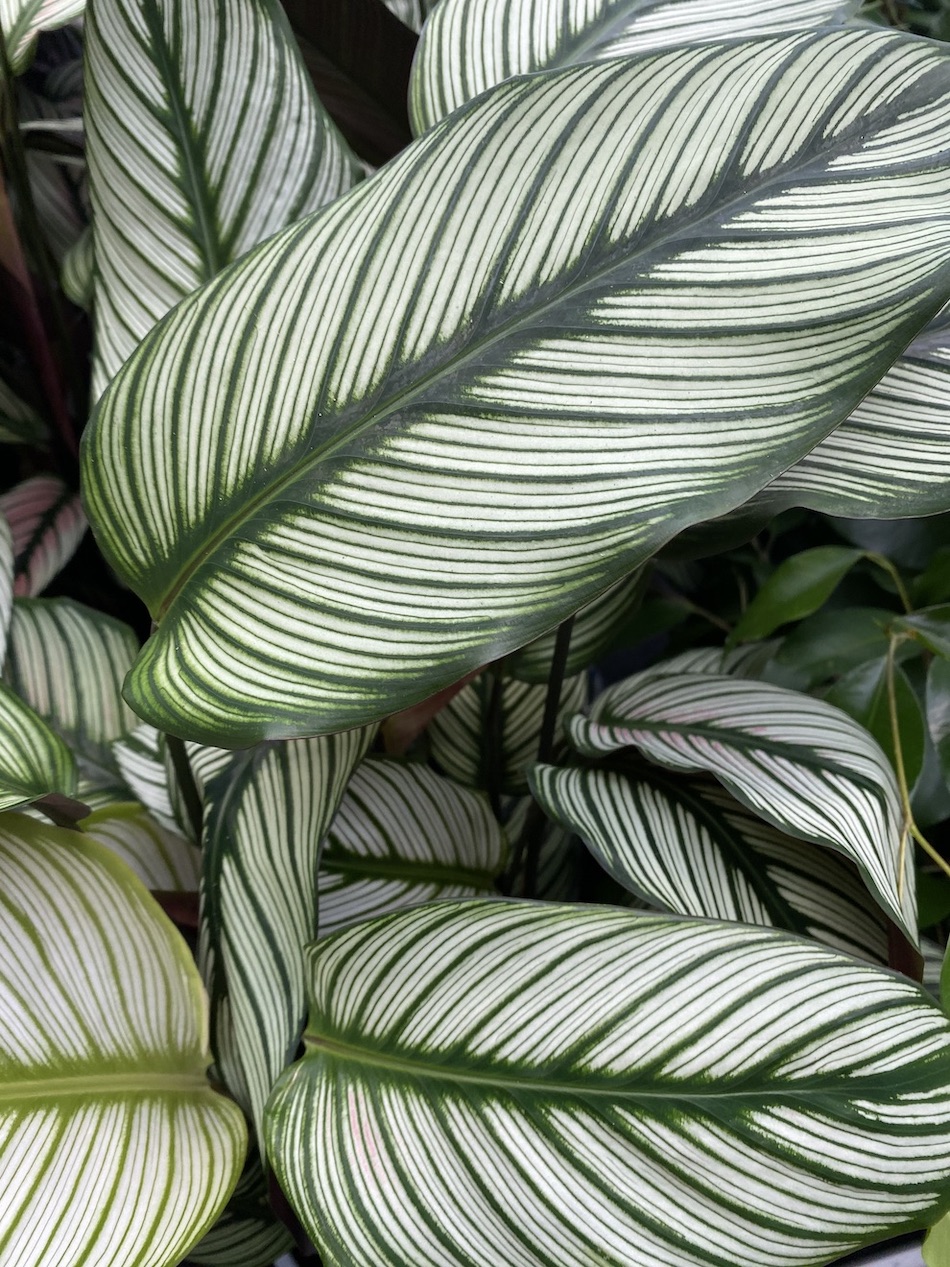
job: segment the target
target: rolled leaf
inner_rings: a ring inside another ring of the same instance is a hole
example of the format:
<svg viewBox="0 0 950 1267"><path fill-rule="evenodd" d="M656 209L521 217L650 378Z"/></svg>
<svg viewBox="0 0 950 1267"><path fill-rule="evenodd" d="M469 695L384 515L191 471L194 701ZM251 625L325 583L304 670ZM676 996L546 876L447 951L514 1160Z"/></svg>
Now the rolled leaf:
<svg viewBox="0 0 950 1267"><path fill-rule="evenodd" d="M410 88L410 107L415 133L421 133L481 92L513 76L570 65L628 56L671 45L697 43L791 31L843 20L857 5L846 0L724 0L713 7L704 0L441 0L421 37Z"/></svg>
<svg viewBox="0 0 950 1267"><path fill-rule="evenodd" d="M77 770L73 756L66 745L20 697L0 681L0 810L11 809L43 797L51 793L72 794L77 785Z"/></svg>
<svg viewBox="0 0 950 1267"><path fill-rule="evenodd" d="M163 736L153 728L144 723L112 745L114 760L127 787L162 828L172 833L178 833L178 824L172 799L165 759Z"/></svg>
<svg viewBox="0 0 950 1267"><path fill-rule="evenodd" d="M888 963L888 919L865 888L855 865L831 850L800 841L760 820L712 780L664 777L662 773L630 768L577 769L538 765L532 773L532 793L550 817L582 838L595 858L614 879L653 907L679 914L740 921L785 929L876 963Z"/></svg>
<svg viewBox="0 0 950 1267"><path fill-rule="evenodd" d="M675 50L512 81L447 120L358 189L263 246L175 311L131 359L85 434L85 499L110 562L145 600L160 624L126 686L136 710L161 729L233 747L280 736L337 731L405 708L546 631L632 570L675 532L741 504L840 423L950 293L949 59L933 44L863 29Z"/></svg>
<svg viewBox="0 0 950 1267"><path fill-rule="evenodd" d="M494 882L505 862L505 839L485 800L418 765L403 765L390 761L367 759L354 772L327 836L318 875L318 932L324 937L349 924L433 900L479 896L494 890Z"/></svg>
<svg viewBox="0 0 950 1267"><path fill-rule="evenodd" d="M774 930L597 908L497 902L438 903L343 931L309 952L311 1012L304 1058L283 1076L267 1109L268 1148L278 1178L327 1263L341 1267L487 1267L500 1263L529 1267L687 1267L800 1267L829 1261L868 1241L933 1220L946 1206L950 1163L950 1026L922 989L908 980Z"/></svg>
<svg viewBox="0 0 950 1267"><path fill-rule="evenodd" d="M103 847L74 832L65 832L10 813L0 818L0 937L4 946L0 983L4 1021L0 1035L0 1125L4 1140L0 1169L4 1195L0 1234L7 1262L59 1267L95 1262L103 1267L172 1267L217 1217L239 1175L247 1142L241 1111L207 1084L206 1001L187 946L135 877Z"/></svg>
<svg viewBox="0 0 950 1267"><path fill-rule="evenodd" d="M96 308L94 394L98 394L144 336L173 305L259 241L343 192L357 176L357 167L314 94L277 0L230 0L227 5L206 5L197 0L101 0L91 4L85 27L87 148L93 205Z"/></svg>
<svg viewBox="0 0 950 1267"><path fill-rule="evenodd" d="M592 705L590 718L575 717L568 726L569 740L582 755L594 757L634 746L653 761L676 771L708 771L756 815L792 836L838 850L856 864L872 895L912 942L917 940L913 853L906 836L896 782L887 757L865 729L840 710L820 700L758 681L696 674L657 677L646 672L608 689Z"/></svg>
<svg viewBox="0 0 950 1267"><path fill-rule="evenodd" d="M78 494L69 489L57 476L41 475L26 480L0 496L0 511L8 520L13 536L15 563L14 593L20 597L34 597L40 594L72 557L86 531L87 523Z"/></svg>

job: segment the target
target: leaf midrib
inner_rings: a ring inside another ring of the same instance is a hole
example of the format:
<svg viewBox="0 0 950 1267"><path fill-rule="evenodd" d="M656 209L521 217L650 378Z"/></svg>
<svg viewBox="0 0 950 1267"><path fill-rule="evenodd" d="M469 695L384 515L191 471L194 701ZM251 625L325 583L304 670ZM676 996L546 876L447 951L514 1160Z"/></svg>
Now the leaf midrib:
<svg viewBox="0 0 950 1267"><path fill-rule="evenodd" d="M317 451L310 444L282 475L267 485L257 495L241 500L235 512L191 554L152 614L159 624L198 569L229 539L236 528L254 518L261 508L276 500L304 474L327 462L353 438L372 431L383 419L424 396L430 386L484 356L487 350L524 327L531 328L548 312L592 289L614 272L668 248L679 238L695 238L697 227L725 217L762 198L772 187L783 187L793 174L798 181L804 180L809 170L825 166L838 152L853 143L854 127L847 127L818 154L810 154L805 162L777 166L753 187L746 183L732 200L716 201L712 207L656 224L656 236L648 233L635 251L628 249L629 238L617 246L600 269L583 271L575 266L573 283L558 288L554 294L524 311L516 311L481 339L465 344L464 349L389 397L378 401L366 412L362 412ZM865 130L877 114L886 115L894 105L887 102L861 119ZM349 198L360 198L371 181L354 188ZM857 396L837 421L842 421L859 401ZM345 195L330 207L337 210L349 195ZM919 167L912 158L905 166L912 170ZM903 102L903 112L911 111L913 103ZM937 65L920 77L932 78ZM609 208L600 217L604 224L609 218ZM709 191L715 197L720 181ZM614 201L621 195L618 184ZM889 171L905 165L896 163ZM706 57L715 55L712 47Z"/></svg>
<svg viewBox="0 0 950 1267"><path fill-rule="evenodd" d="M25 1102L78 1097L108 1100L140 1095L145 1096L183 1094L211 1091L211 1087L203 1072L158 1073L145 1070L134 1073L106 1073L100 1074L80 1073L49 1078L41 1076L30 1079L0 1081L0 1108Z"/></svg>

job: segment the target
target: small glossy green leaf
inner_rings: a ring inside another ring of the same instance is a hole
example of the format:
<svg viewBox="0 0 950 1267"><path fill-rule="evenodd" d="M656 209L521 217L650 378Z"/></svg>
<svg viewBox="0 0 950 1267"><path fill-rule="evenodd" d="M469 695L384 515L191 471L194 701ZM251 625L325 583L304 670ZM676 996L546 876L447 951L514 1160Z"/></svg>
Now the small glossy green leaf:
<svg viewBox="0 0 950 1267"><path fill-rule="evenodd" d="M234 748L287 735L335 732L404 709L545 633L641 563L680 530L740 506L841 422L950 294L950 59L937 45L888 32L842 30L675 49L512 80L454 114L361 186L259 248L174 310L128 361L84 434L84 492L101 547L159 622L125 688L138 713L167 732Z"/></svg>
<svg viewBox="0 0 950 1267"><path fill-rule="evenodd" d="M567 728L571 743L583 756L598 757L634 746L652 761L674 770L711 773L748 808L780 830L798 838L836 849L856 864L874 898L915 944L917 937L912 850L904 847L900 800L890 761L863 726L825 702L759 681L695 674L656 677L649 671L611 687L594 701L589 718L575 717Z"/></svg>
<svg viewBox="0 0 950 1267"><path fill-rule="evenodd" d="M915 612L894 621L894 628L908 632L931 652L946 659L950 659L950 603Z"/></svg>
<svg viewBox="0 0 950 1267"><path fill-rule="evenodd" d="M215 1224L189 1253L186 1264L199 1264L203 1267L273 1267L277 1258L293 1247L293 1239L285 1225L277 1220L268 1198L268 1182L259 1159L251 1156L227 1206Z"/></svg>
<svg viewBox="0 0 950 1267"><path fill-rule="evenodd" d="M713 780L665 777L662 772L632 768L628 763L608 768L559 768L539 764L532 772L532 792L549 816L579 835L598 862L619 883L655 908L678 914L732 920L786 929L877 963L888 963L888 921L865 887L854 864L834 852L789 836L754 815Z"/></svg>
<svg viewBox="0 0 950 1267"><path fill-rule="evenodd" d="M830 544L799 552L781 563L767 580L743 614L730 637L734 642L744 642L765 638L781 625L802 619L815 613L828 599L841 581L863 556L863 552Z"/></svg>
<svg viewBox="0 0 950 1267"><path fill-rule="evenodd" d="M17 814L0 815L0 997L4 1020L0 1033L0 1184L5 1197L0 1218L0 1255L4 1263L56 1267L174 1267L220 1212L240 1172L248 1135L239 1109L207 1084L207 1003L188 947L132 873L107 850L79 833L62 831Z"/></svg>
<svg viewBox="0 0 950 1267"><path fill-rule="evenodd" d="M946 1214L929 1230L924 1242L922 1250L923 1258L926 1267L950 1267L950 1214Z"/></svg>
<svg viewBox="0 0 950 1267"><path fill-rule="evenodd" d="M840 678L825 697L828 702L847 713L868 730L887 755L896 770L896 759L887 682L887 660L885 656L857 667ZM903 669L899 665L894 668L894 684L895 702L901 749L908 786L912 788L920 775L925 757L926 725L922 706Z"/></svg>
<svg viewBox="0 0 950 1267"><path fill-rule="evenodd" d="M15 808L54 792L69 795L76 789L77 773L74 757L66 745L20 697L0 681L0 810Z"/></svg>
<svg viewBox="0 0 950 1267"><path fill-rule="evenodd" d="M582 906L473 901L433 904L350 928L310 949L306 1056L283 1076L267 1108L268 1150L278 1178L324 1258L332 1267L662 1267L798 1267L826 1263L852 1249L932 1220L946 1207L950 1167L950 1024L922 989L907 979L776 930Z"/></svg>
<svg viewBox="0 0 950 1267"><path fill-rule="evenodd" d="M950 917L950 880L943 874L918 869L917 887L919 922L920 929L925 929Z"/></svg>
<svg viewBox="0 0 950 1267"><path fill-rule="evenodd" d="M926 712L928 729L946 779L950 782L950 663L938 657L932 661L928 669L926 692Z"/></svg>

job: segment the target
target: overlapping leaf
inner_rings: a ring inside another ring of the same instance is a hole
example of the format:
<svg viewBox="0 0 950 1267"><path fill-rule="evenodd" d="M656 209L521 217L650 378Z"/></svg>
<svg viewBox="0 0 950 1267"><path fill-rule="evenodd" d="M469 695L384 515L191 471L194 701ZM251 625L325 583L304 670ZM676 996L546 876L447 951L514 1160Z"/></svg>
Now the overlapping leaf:
<svg viewBox="0 0 950 1267"><path fill-rule="evenodd" d="M201 919L201 968L211 996L213 1049L221 1070L240 1079L229 1089L241 1098L258 1127L264 1103L277 1076L294 1055L305 1016L304 946L317 935L317 872L321 844L353 770L372 738L371 728L326 737L262 746L242 756L206 788Z"/></svg>
<svg viewBox="0 0 950 1267"><path fill-rule="evenodd" d="M127 685L137 710L163 730L237 747L266 737L334 731L404 708L545 631L631 570L676 531L744 502L842 421L950 290L950 177L946 165L950 68L937 46L885 33L847 31L670 51L510 82L428 134L366 184L253 253L173 313L124 370L86 435L85 492L104 551L161 623Z"/></svg>
<svg viewBox="0 0 950 1267"><path fill-rule="evenodd" d="M91 6L86 25L86 109L96 272L96 334L94 390L97 395L143 337L174 304L256 243L343 192L355 179L357 168L314 94L277 0L229 0L228 5L206 5L197 0L103 0Z"/></svg>
<svg viewBox="0 0 950 1267"><path fill-rule="evenodd" d="M323 937L349 924L436 899L475 897L492 891L506 854L504 837L485 800L418 765L403 765L390 761L367 759L356 769L329 830L318 874L318 932Z"/></svg>
<svg viewBox="0 0 950 1267"><path fill-rule="evenodd" d="M703 771L712 774L740 801L775 827L797 838L836 849L856 864L872 895L912 941L917 939L913 857L905 831L896 783L888 759L867 731L844 713L820 700L759 681L706 674L657 675L647 672L608 688L592 705L590 718L574 717L568 728L569 739L581 754L594 757L634 747L659 764L678 771Z"/></svg>
<svg viewBox="0 0 950 1267"><path fill-rule="evenodd" d="M130 734L112 744L113 756L125 784L161 827L170 832L177 832L178 824L170 790L164 750L163 735L143 722Z"/></svg>
<svg viewBox="0 0 950 1267"><path fill-rule="evenodd" d="M36 37L41 31L53 29L65 25L81 15L85 7L85 0L0 0L0 21L7 48L7 56L15 73L22 71L29 62Z"/></svg>
<svg viewBox="0 0 950 1267"><path fill-rule="evenodd" d="M0 810L10 809L53 793L69 795L76 789L77 771L72 754L65 744L20 697L0 681Z"/></svg>
<svg viewBox="0 0 950 1267"><path fill-rule="evenodd" d="M0 512L0 669L2 669L6 656L9 626L12 618L13 602L14 568L15 560L12 533L4 516Z"/></svg>
<svg viewBox="0 0 950 1267"><path fill-rule="evenodd" d="M200 877L200 854L197 848L182 837L168 830L153 819L141 805L128 802L108 805L96 810L81 822L82 831L107 848L124 862L148 888L153 890L198 892Z"/></svg>
<svg viewBox="0 0 950 1267"><path fill-rule="evenodd" d="M0 380L0 443L18 443L41 444L47 439L48 429L45 423L33 407L19 397L6 383Z"/></svg>
<svg viewBox="0 0 950 1267"><path fill-rule="evenodd" d="M68 488L62 480L52 475L39 475L24 481L0 496L0 512L8 520L13 536L15 563L15 595L22 597L34 597L40 594L71 558L85 534L87 523L78 494Z"/></svg>
<svg viewBox="0 0 950 1267"><path fill-rule="evenodd" d="M5 1263L65 1267L95 1262L103 1267L163 1267L177 1263L221 1210L241 1170L247 1132L239 1109L207 1084L206 1002L189 950L133 875L103 847L76 833L65 833L10 813L0 818L0 995L5 1024L0 1029L0 1183L5 1196L0 1211L0 1256Z"/></svg>
<svg viewBox="0 0 950 1267"><path fill-rule="evenodd" d="M496 902L438 903L344 931L312 949L307 1056L284 1075L268 1108L269 1152L279 1179L327 1262L337 1267L552 1267L763 1267L826 1263L860 1244L930 1220L945 1206L950 1167L950 1025L913 982L775 930L594 908Z"/></svg>
<svg viewBox="0 0 950 1267"><path fill-rule="evenodd" d="M846 0L723 0L712 7L706 0L440 0L421 37L410 88L410 106L415 132L423 132L476 95L512 76L575 64L607 60L668 46L791 31L843 20L857 7Z"/></svg>
<svg viewBox="0 0 950 1267"><path fill-rule="evenodd" d="M865 887L854 864L833 851L792 838L755 816L712 780L664 777L662 773L635 768L559 768L541 765L532 772L532 792L547 814L583 839L595 858L618 882L652 906L679 914L739 921L787 929L880 964L888 961L888 920Z"/></svg>

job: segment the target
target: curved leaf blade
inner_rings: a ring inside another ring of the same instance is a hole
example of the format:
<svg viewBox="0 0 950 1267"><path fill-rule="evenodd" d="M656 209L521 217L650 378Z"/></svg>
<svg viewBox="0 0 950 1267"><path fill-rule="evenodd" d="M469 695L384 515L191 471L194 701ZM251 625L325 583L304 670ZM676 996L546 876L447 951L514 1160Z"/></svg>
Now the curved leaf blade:
<svg viewBox="0 0 950 1267"><path fill-rule="evenodd" d="M868 732L845 713L820 700L759 681L694 674L658 677L646 672L608 689L593 704L590 719L574 718L569 727L570 741L581 754L594 757L633 746L657 763L674 770L709 772L756 814L791 836L835 849L855 863L876 900L915 945L917 938L913 853L905 836L898 791L889 760Z"/></svg>
<svg viewBox="0 0 950 1267"><path fill-rule="evenodd" d="M34 597L40 594L70 560L85 534L87 523L78 494L69 489L57 476L39 475L26 480L0 496L0 512L6 517L12 531L15 557L15 573L14 592L19 597Z"/></svg>
<svg viewBox="0 0 950 1267"><path fill-rule="evenodd" d="M76 789L77 771L73 755L64 743L20 697L0 681L0 811L14 808L53 793L69 795Z"/></svg>
<svg viewBox="0 0 950 1267"><path fill-rule="evenodd" d="M284 1075L268 1107L268 1141L277 1176L325 1258L338 1267L457 1267L504 1262L513 1266L700 1267L820 1264L867 1241L927 1220L945 1205L950 1162L950 1027L932 1001L912 982L773 930L592 908L496 902L439 903L344 931L310 950L312 1011L305 1058Z"/></svg>
<svg viewBox="0 0 950 1267"><path fill-rule="evenodd" d="M17 74L28 66L35 40L41 31L53 29L65 25L81 15L85 7L85 0L0 0L0 23L2 27L12 70Z"/></svg>
<svg viewBox="0 0 950 1267"><path fill-rule="evenodd" d="M92 4L85 26L87 147L93 208L96 326L93 394L98 395L154 324L182 298L263 239L340 194L357 178L357 166L314 94L277 0L230 0L226 6L201 4L199 0L111 0Z"/></svg>
<svg viewBox="0 0 950 1267"><path fill-rule="evenodd" d="M56 1267L91 1261L107 1267L165 1267L178 1262L223 1206L240 1170L247 1135L238 1107L212 1091L206 1080L206 1002L188 948L133 875L102 847L73 832L66 832L8 813L0 818L0 932L4 947L0 984L5 1018L0 1039L0 1126L4 1139L0 1170L5 1198L0 1217L0 1253L6 1261Z"/></svg>
<svg viewBox="0 0 950 1267"><path fill-rule="evenodd" d="M144 807L133 802L104 805L80 822L84 834L97 841L121 859L150 890L198 892L200 880L200 852L193 844L163 827L149 816Z"/></svg>
<svg viewBox="0 0 950 1267"><path fill-rule="evenodd" d="M624 57L676 44L691 44L791 31L843 20L856 6L848 0L723 0L712 8L705 0L491 0L440 0L420 37L410 88L410 112L415 133L424 132L463 104L510 77L570 65Z"/></svg>
<svg viewBox="0 0 950 1267"><path fill-rule="evenodd" d="M630 571L679 529L743 502L844 418L950 289L946 241L950 203L944 132L950 130L950 61L933 45L893 35L851 31L687 49L512 81L452 117L362 186L261 248L171 314L118 378L85 438L85 494L103 549L161 622L126 687L137 711L165 731L231 747L289 734L334 732L405 708L541 633ZM426 223L400 214L405 201L431 207ZM623 135L631 163L618 162L617 136ZM764 306L747 306L752 280Z"/></svg>
<svg viewBox="0 0 950 1267"><path fill-rule="evenodd" d="M33 407L23 400L4 382L0 379L0 443L19 444L35 444L42 445L48 437L48 427Z"/></svg>
<svg viewBox="0 0 950 1267"><path fill-rule="evenodd" d="M532 793L550 817L582 838L595 859L614 879L655 908L689 916L738 921L785 929L878 964L888 963L888 929L886 917L869 894L853 863L829 850L790 837L754 815L714 782L680 777L672 781L641 769L606 768L582 769L538 765L532 773Z"/></svg>

